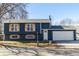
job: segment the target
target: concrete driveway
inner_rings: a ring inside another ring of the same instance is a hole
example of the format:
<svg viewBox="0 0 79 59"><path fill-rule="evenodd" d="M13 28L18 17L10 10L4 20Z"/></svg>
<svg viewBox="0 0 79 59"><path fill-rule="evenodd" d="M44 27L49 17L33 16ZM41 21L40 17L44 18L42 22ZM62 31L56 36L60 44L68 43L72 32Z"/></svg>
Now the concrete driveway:
<svg viewBox="0 0 79 59"><path fill-rule="evenodd" d="M6 46L2 46L0 49L0 56L13 56L11 55L18 56L59 56L57 55L62 56L79 56L79 48L60 48L46 47L20 47Z"/></svg>

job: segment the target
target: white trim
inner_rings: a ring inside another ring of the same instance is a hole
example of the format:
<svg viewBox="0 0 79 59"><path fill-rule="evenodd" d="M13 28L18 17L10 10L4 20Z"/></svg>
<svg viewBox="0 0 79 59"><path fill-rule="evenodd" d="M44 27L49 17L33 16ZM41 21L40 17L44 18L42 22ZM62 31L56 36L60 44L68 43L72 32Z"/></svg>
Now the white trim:
<svg viewBox="0 0 79 59"><path fill-rule="evenodd" d="M20 24L9 24L9 32L19 32L20 31ZM11 25L13 25L13 27ZM14 29L12 30L12 28ZM16 25L17 25L17 26ZM16 26L16 27L15 26ZM16 29L16 30L15 30Z"/></svg>
<svg viewBox="0 0 79 59"><path fill-rule="evenodd" d="M50 20L48 19L28 19L24 20L22 19L20 20L14 19L12 20L4 20L4 23L41 23L39 22L44 23L50 23Z"/></svg>
<svg viewBox="0 0 79 59"><path fill-rule="evenodd" d="M25 29L24 27L25 31L26 32L35 32L36 30L36 24L32 23L29 23L25 24ZM30 29L28 31L27 27L28 28ZM32 26L33 24L34 26L35 27ZM28 26L28 25L29 25L30 26ZM31 30L32 29L34 30Z"/></svg>
<svg viewBox="0 0 79 59"><path fill-rule="evenodd" d="M2 20L2 28L1 31L2 29L2 34L4 34L4 22Z"/></svg>
<svg viewBox="0 0 79 59"><path fill-rule="evenodd" d="M2 31L3 37L3 41L5 41L5 37L4 30L4 23L2 19Z"/></svg>

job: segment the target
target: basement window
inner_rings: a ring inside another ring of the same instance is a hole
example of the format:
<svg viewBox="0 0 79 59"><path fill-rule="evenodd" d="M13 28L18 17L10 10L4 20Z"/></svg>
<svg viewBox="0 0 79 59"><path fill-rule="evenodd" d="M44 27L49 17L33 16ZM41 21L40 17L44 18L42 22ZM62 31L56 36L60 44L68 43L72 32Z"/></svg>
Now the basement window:
<svg viewBox="0 0 79 59"><path fill-rule="evenodd" d="M31 35L25 35L25 38L28 39L35 39L35 35L29 34Z"/></svg>
<svg viewBox="0 0 79 59"><path fill-rule="evenodd" d="M18 35L10 35L10 39L19 39L21 37Z"/></svg>

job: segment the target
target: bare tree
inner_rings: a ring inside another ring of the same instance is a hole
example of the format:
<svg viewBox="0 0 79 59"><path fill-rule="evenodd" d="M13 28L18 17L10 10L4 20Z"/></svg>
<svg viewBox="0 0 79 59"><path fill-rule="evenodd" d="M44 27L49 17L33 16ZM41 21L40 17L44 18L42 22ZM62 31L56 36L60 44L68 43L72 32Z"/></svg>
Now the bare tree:
<svg viewBox="0 0 79 59"><path fill-rule="evenodd" d="M0 32L2 32L2 28L1 30L2 26L2 20L9 19L26 19L27 17L27 9L26 8L28 4L27 3L23 4L25 3L0 3Z"/></svg>
<svg viewBox="0 0 79 59"><path fill-rule="evenodd" d="M68 24L72 24L72 19L67 18L60 21L61 26L62 25Z"/></svg>
<svg viewBox="0 0 79 59"><path fill-rule="evenodd" d="M26 5L28 4L18 3L4 3L0 4L0 19L21 19L19 18L23 19L26 19L27 18L27 14Z"/></svg>

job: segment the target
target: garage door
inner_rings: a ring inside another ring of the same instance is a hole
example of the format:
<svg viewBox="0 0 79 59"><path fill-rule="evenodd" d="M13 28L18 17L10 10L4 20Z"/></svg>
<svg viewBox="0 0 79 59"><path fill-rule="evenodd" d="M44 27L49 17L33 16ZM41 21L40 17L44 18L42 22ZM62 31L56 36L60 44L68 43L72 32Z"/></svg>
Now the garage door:
<svg viewBox="0 0 79 59"><path fill-rule="evenodd" d="M52 32L53 36L52 35L53 39L54 40L74 40L74 32L72 31L54 31Z"/></svg>

